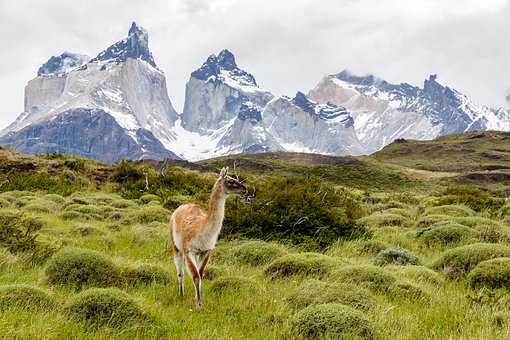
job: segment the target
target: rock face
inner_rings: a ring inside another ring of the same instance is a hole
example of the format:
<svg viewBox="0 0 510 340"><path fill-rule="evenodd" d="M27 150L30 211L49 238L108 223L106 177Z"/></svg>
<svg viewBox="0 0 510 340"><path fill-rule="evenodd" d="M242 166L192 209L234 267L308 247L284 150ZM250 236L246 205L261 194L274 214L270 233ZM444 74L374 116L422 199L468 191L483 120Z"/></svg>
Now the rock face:
<svg viewBox="0 0 510 340"><path fill-rule="evenodd" d="M25 89L25 110L9 127L2 131L0 135L9 135L9 139L27 137L26 133L20 133L23 128L36 124L40 127L45 124L52 127L51 131L55 132L54 119L65 111L69 117L80 119L71 112L82 113L92 110L109 114L128 136L135 136L141 133L146 135L149 131L154 142L166 144L173 136L171 131L178 116L168 97L165 76L157 67L148 48L148 34L133 22L128 37L114 44L89 61L87 57L67 52L57 57L52 57L39 69L37 77L29 81ZM159 155L152 153L155 158L166 158L169 154L167 150ZM136 153L126 158L137 158L141 153ZM46 152L42 146L37 149L38 153ZM22 141L10 145L25 145ZM153 150L160 150L159 145L154 145ZM99 159L112 158L106 156Z"/></svg>
<svg viewBox="0 0 510 340"><path fill-rule="evenodd" d="M177 159L176 155L166 149L158 139L148 130L140 129L133 131L127 131L119 125L115 119L103 110L78 108L60 113L50 120L32 124L22 129L4 136L0 139L0 143L11 147L23 153L32 154L37 154L53 152L72 154L95 159L108 163L112 163L124 159L159 159L164 158Z"/></svg>
<svg viewBox="0 0 510 340"><path fill-rule="evenodd" d="M352 113L356 133L366 151L370 153L378 150L398 138L423 139L432 139L445 134L476 130L485 130L489 129L504 130L510 128L509 122L505 113L474 104L463 94L437 82L437 77L433 75L426 79L422 88L403 83L397 85L389 83L372 75L358 77L347 71L343 71L338 74L327 76L309 93L310 97L319 102L330 102L344 106Z"/></svg>

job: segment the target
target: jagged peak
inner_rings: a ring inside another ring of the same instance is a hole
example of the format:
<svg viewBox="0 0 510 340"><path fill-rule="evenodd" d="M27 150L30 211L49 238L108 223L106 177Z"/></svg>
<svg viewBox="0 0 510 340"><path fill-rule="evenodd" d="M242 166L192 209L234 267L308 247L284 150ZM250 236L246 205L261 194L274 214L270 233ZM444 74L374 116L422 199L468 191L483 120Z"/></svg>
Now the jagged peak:
<svg viewBox="0 0 510 340"><path fill-rule="evenodd" d="M333 104L332 103L320 104L314 101L309 98L302 92L299 90L293 98L283 97L296 106L300 108L300 109L321 119L328 120L341 116L345 115L345 120L351 123L352 119L347 111L344 107Z"/></svg>
<svg viewBox="0 0 510 340"><path fill-rule="evenodd" d="M148 46L148 34L146 30L140 26L139 26L133 21L128 32L128 37L115 43L100 53L93 59L89 62L104 61L111 61L119 63L125 61L129 58L136 59L142 59L154 67L157 67Z"/></svg>
<svg viewBox="0 0 510 340"><path fill-rule="evenodd" d="M218 55L212 54L210 55L200 68L191 73L192 77L197 79L206 81L213 80L222 80L225 72L228 73L229 78L244 86L258 86L253 75L243 70L238 67L233 53L226 49L223 49Z"/></svg>
<svg viewBox="0 0 510 340"><path fill-rule="evenodd" d="M79 67L86 63L90 60L89 56L66 51L61 54L57 56L53 56L48 59L38 70L37 75L40 76L44 75L63 74L67 73L71 70Z"/></svg>
<svg viewBox="0 0 510 340"><path fill-rule="evenodd" d="M359 76L353 73L349 70L348 69L344 69L344 70L337 74L333 76L339 79L355 85L362 85L366 86L377 85L381 83L385 82L384 80L375 76L371 74L368 74L364 76Z"/></svg>

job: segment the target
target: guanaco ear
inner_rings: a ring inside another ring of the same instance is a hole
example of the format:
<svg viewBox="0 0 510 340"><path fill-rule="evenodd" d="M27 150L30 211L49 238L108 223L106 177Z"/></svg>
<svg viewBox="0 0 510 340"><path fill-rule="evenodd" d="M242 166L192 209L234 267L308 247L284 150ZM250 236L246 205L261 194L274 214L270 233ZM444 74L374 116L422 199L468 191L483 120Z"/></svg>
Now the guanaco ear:
<svg viewBox="0 0 510 340"><path fill-rule="evenodd" d="M228 172L228 167L225 167L221 169L220 174L220 178L222 179L226 177Z"/></svg>

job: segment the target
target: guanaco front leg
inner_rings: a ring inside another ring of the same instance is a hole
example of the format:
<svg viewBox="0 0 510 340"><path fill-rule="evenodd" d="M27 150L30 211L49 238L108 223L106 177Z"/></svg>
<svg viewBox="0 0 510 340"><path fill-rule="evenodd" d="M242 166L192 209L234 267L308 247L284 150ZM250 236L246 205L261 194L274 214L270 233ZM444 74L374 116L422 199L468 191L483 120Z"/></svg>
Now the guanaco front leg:
<svg viewBox="0 0 510 340"><path fill-rule="evenodd" d="M201 279L203 276L203 274L206 266L210 257L211 250L207 250L209 251L206 251L201 259L199 266L199 272Z"/></svg>

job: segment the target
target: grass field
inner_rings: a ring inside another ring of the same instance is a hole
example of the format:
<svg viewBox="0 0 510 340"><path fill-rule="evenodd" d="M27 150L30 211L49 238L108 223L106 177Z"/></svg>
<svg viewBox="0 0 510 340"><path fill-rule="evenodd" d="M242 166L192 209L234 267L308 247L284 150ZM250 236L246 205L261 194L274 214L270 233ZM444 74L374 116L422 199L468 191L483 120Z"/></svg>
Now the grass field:
<svg viewBox="0 0 510 340"><path fill-rule="evenodd" d="M345 158L291 154L247 155L208 160L190 171L189 166L161 168L160 164L122 163L112 167L61 155L23 157L2 149L0 199L0 337L7 339L151 339L155 338L226 339L502 339L510 337L510 204L505 199L506 183L474 182L463 177L477 169L456 166L423 169L414 150L408 157L387 158L388 149L373 158ZM176 277L169 249L168 217L174 207L193 200L204 204L215 176L209 170L235 161L247 182L258 189L253 205L246 207L233 197L228 201L225 231L205 274L203 283L204 307L198 311L193 304L193 286L187 277L184 300L178 297ZM313 206L314 219L298 227L274 216L311 214L306 205ZM508 141L494 144L499 151L508 148ZM270 205L265 200L273 194L278 202ZM450 148L451 138L447 143L429 142ZM491 144L483 143L485 152L491 152ZM308 188L320 188L316 197ZM290 182L294 188L282 189Z"/></svg>

